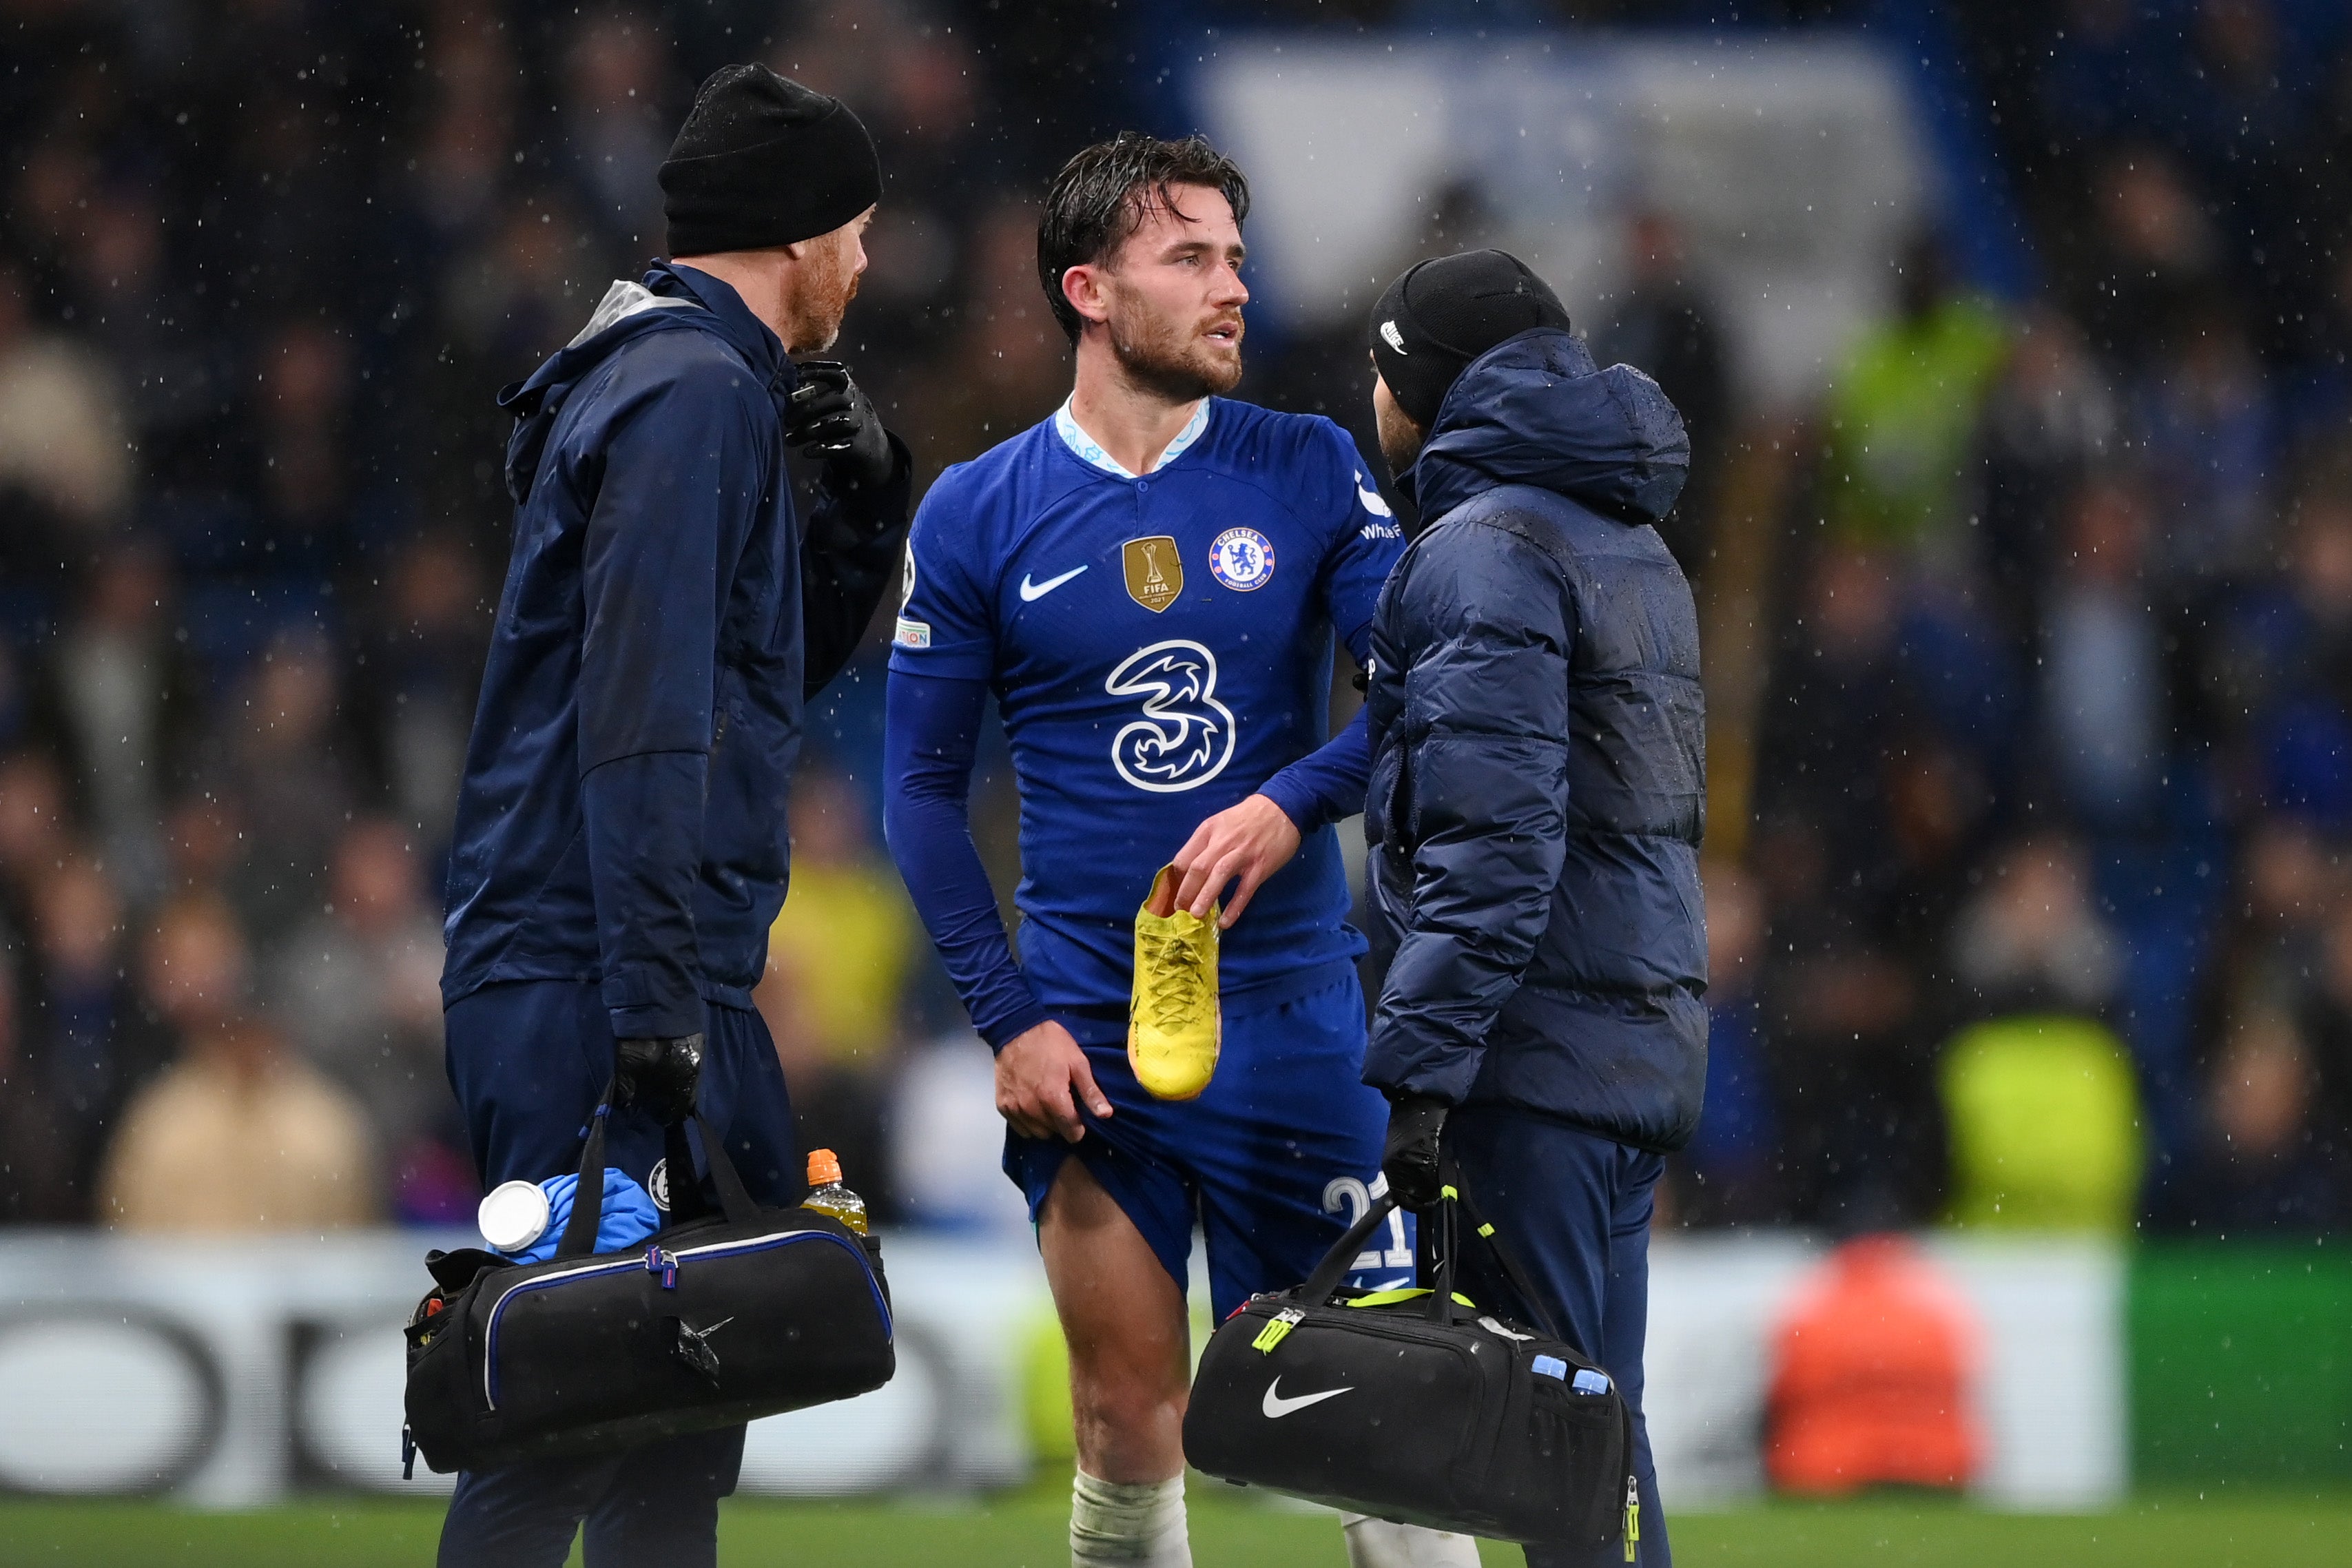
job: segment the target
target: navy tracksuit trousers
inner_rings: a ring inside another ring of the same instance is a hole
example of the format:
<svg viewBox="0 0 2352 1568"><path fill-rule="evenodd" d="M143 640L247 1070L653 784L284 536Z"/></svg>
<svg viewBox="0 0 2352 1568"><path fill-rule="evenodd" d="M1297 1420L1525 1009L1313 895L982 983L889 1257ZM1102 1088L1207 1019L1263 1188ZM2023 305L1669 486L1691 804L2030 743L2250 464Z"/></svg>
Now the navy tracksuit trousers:
<svg viewBox="0 0 2352 1568"><path fill-rule="evenodd" d="M616 1457L541 1460L461 1474L446 1519L438 1558L441 1568L561 1568L584 1520L584 1554L590 1568L709 1568L716 1561L718 1501L735 1488L745 1433L740 1426L667 1441ZM594 983L550 981L495 984L462 998L446 1013L446 1062L486 1189L510 1179L541 1180L578 1168L589 1117L614 1068L614 1043L600 989ZM772 1039L758 1013L709 1005L698 1107L709 1127L721 1131L730 1155L756 1202L788 1205L802 1192L791 1109ZM661 1128L642 1112L614 1110L607 1124L606 1162L645 1184L665 1151Z"/></svg>
<svg viewBox="0 0 2352 1568"><path fill-rule="evenodd" d="M1509 1314L1533 1323L1548 1321L1612 1376L1632 1408L1640 1508L1637 1564L1642 1568L1671 1568L1671 1555L1642 1405L1648 1278L1647 1252L1654 1188L1664 1166L1663 1158L1533 1111L1473 1104L1452 1112L1444 1130L1444 1149L1458 1167L1466 1194L1507 1243L1532 1288L1543 1296L1541 1314L1528 1311L1482 1247L1469 1242L1461 1250L1463 1292L1475 1301L1503 1303ZM1621 1545L1592 1552L1537 1545L1524 1549L1530 1568L1621 1568L1627 1560Z"/></svg>

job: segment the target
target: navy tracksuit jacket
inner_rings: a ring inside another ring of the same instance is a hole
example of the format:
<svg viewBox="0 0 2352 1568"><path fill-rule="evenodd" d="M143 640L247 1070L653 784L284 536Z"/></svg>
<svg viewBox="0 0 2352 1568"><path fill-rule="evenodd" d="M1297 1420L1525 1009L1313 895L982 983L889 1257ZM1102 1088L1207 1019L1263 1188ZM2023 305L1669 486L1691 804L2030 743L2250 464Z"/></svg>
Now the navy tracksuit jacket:
<svg viewBox="0 0 2352 1568"><path fill-rule="evenodd" d="M617 1037L674 1037L701 1030L705 1000L743 1009L764 968L766 934L784 899L788 857L784 799L801 741L803 702L846 662L898 563L909 495L903 447L898 481L873 493L820 493L803 543L786 474L781 417L797 374L777 339L724 283L694 269L656 264L638 288L617 285L581 337L499 398L518 416L506 469L517 507L513 546L459 795L450 872L445 1005L494 982L556 979L599 984Z"/></svg>
<svg viewBox="0 0 2352 1568"><path fill-rule="evenodd" d="M1637 1408L1642 1394L1648 1223L1663 1154L1686 1142L1699 1115L1706 1055L1706 943L1696 854L1704 817L1704 744L1696 614L1689 587L1656 531L1687 474L1688 447L1679 416L1651 379L1624 365L1599 371L1580 339L1549 329L1521 333L1475 360L1445 395L1415 465L1402 479L1423 519L1384 591L1374 626L1369 703L1373 763L1366 814L1372 952L1382 976L1364 1078L1390 1093L1431 1094L1455 1106L1443 1138L1469 1190L1525 1264L1542 1301L1515 1305L1566 1332L1611 1371ZM1654 1568L1669 1562L1644 1425L1636 1427L1642 1511L1638 1562ZM1513 1296L1475 1244L1463 1256L1474 1300ZM1580 1554L1535 1547L1531 1564L1582 1563Z"/></svg>
<svg viewBox="0 0 2352 1568"><path fill-rule="evenodd" d="M450 874L444 985L449 1065L485 1182L544 1178L572 1167L616 1038L706 1034L701 1107L761 1202L788 1203L799 1194L789 1102L772 1042L751 1002L788 879L786 793L801 740L803 705L854 652L903 549L910 464L894 437L898 478L875 490L821 489L805 532L798 527L784 458L782 416L797 374L777 338L724 282L692 268L656 264L640 285L615 284L578 338L499 399L517 417L506 469L516 509L514 542L460 791ZM714 1561L717 1500L733 1489L743 1436L740 1426L603 1458L535 1462L462 1475L442 1534L441 1564L556 1568L582 1520L594 1568L701 1568ZM607 1157L642 1182L660 1153L660 1131L642 1111L614 1111Z"/></svg>

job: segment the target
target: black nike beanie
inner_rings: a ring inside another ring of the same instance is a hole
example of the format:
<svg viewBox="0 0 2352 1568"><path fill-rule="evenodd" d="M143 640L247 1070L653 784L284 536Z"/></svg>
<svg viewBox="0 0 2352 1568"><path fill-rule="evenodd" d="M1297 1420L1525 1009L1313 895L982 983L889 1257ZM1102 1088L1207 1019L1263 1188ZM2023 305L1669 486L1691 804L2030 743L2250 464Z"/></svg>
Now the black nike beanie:
<svg viewBox="0 0 2352 1568"><path fill-rule="evenodd" d="M877 201L882 188L877 155L870 134L846 105L756 64L724 66L704 82L659 174L667 222L669 255L688 256L777 247L824 235L846 224Z"/></svg>
<svg viewBox="0 0 2352 1568"><path fill-rule="evenodd" d="M1433 424L1447 391L1472 361L1507 339L1535 328L1571 329L1569 313L1551 289L1515 257L1497 249L1480 249L1423 261L1391 282L1371 312L1370 347L1378 370L1402 410L1425 431Z"/></svg>

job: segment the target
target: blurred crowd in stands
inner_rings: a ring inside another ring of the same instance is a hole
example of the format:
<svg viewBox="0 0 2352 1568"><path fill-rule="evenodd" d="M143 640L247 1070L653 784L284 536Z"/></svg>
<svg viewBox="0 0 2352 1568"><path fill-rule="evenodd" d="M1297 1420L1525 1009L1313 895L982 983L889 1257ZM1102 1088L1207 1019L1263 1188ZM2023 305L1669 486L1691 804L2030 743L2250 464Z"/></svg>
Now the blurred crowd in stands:
<svg viewBox="0 0 2352 1568"><path fill-rule="evenodd" d="M1096 6L938 0L627 5L0 0L0 1220L197 1230L467 1221L477 1189L440 1061L438 871L508 527L496 390L572 335L606 284L661 249L656 166L699 74L750 55L853 101L881 141L888 187L842 351L930 474L1048 414L1067 389L1067 353L1035 290L1033 196L1069 149L1120 122L1131 61ZM1951 237L1923 231L1898 258L1895 311L1829 357L1829 391L1803 411L1743 406L1717 305L1662 216L1631 222L1625 286L1588 323L1598 350L1652 370L1691 418L1696 471L1674 533L1713 630L1745 637L1764 674L1752 704L1719 691L1709 907L1717 1007L1706 1121L1669 1188L1673 1221L1864 1230L1936 1222L2311 1232L2352 1225L2352 71L2330 8L2271 0L2000 0L1960 26L2041 274L2025 300L1982 297L1958 277ZM878 844L879 643L818 704L793 814L795 875L761 995L810 1143L831 1143L885 1215L949 1224L1020 1222L1018 1196L996 1179L989 1072ZM1242 395L1367 426L1354 331L1255 353ZM1003 889L1015 876L1010 781L998 756L975 790L976 833ZM1354 22L1447 21L1475 5L1360 2ZM1521 3L1506 21L1627 20L1625 5ZM1436 210L1423 248L1475 242L1475 200ZM1843 25L1870 5L1746 6L1798 25Z"/></svg>
<svg viewBox="0 0 2352 1568"><path fill-rule="evenodd" d="M1711 884L1717 1018L1708 1119L1684 1188L1690 1213L1858 1229L1926 1217L2225 1232L2338 1229L2352 1220L2352 892L2341 850L2352 826L2352 74L2341 11L2232 0L2159 7L2074 0L2054 34L2025 34L1987 88L2043 274L2034 298L2000 306L1955 287L1928 239L1903 258L1898 310L1841 356L1775 510L1769 662L1740 862Z"/></svg>

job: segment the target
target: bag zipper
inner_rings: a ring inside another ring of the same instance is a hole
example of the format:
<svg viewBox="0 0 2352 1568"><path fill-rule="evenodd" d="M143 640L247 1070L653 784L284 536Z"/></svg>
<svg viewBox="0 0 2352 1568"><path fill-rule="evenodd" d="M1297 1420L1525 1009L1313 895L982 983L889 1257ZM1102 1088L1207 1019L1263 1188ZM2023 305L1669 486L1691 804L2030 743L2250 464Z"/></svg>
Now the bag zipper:
<svg viewBox="0 0 2352 1568"><path fill-rule="evenodd" d="M827 1230L810 1227L673 1251L651 1247L644 1256L611 1259L516 1283L506 1289L492 1305L486 1325L483 1386L486 1408L494 1414L498 1408L497 1342L504 1310L513 1299L528 1292L582 1279L639 1269L665 1274L664 1289L671 1289L674 1276L685 1259L761 1251L803 1240L825 1240L848 1250L859 1261L887 1338L896 1338L893 1320L863 1249ZM666 1266L656 1267L656 1254L667 1260Z"/></svg>
<svg viewBox="0 0 2352 1568"><path fill-rule="evenodd" d="M1304 1320L1306 1314L1300 1308L1289 1307L1276 1312L1252 1342L1252 1348L1269 1355L1297 1324Z"/></svg>
<svg viewBox="0 0 2352 1568"><path fill-rule="evenodd" d="M859 1262L887 1335L895 1335L894 1323L890 1310L874 1276L871 1259L867 1258L865 1247L830 1231L817 1228L808 1228L682 1249L672 1255L678 1263L688 1258L716 1257L761 1251L803 1240L825 1240L851 1253Z"/></svg>
<svg viewBox="0 0 2352 1568"><path fill-rule="evenodd" d="M1389 1313L1377 1309L1349 1312L1345 1318L1333 1317L1333 1325L1369 1330L1374 1333L1423 1344L1445 1346L1466 1357L1473 1353L1463 1339L1444 1331L1417 1314ZM1326 1311L1338 1314L1346 1309L1326 1308ZM1457 1330L1470 1325L1459 1321L1452 1326Z"/></svg>
<svg viewBox="0 0 2352 1568"><path fill-rule="evenodd" d="M1366 1331L1376 1336L1392 1338L1418 1345L1445 1349L1465 1361L1475 1361L1475 1351L1460 1336L1438 1331L1437 1326L1423 1320L1382 1312L1377 1310L1351 1313L1343 1319L1337 1315L1342 1309L1327 1309L1332 1326L1350 1331ZM1301 1324L1312 1314L1293 1306L1276 1314L1271 1321L1277 1321L1296 1311ZM1281 1337L1287 1337L1291 1328L1286 1327Z"/></svg>

